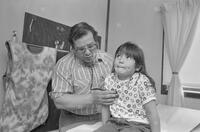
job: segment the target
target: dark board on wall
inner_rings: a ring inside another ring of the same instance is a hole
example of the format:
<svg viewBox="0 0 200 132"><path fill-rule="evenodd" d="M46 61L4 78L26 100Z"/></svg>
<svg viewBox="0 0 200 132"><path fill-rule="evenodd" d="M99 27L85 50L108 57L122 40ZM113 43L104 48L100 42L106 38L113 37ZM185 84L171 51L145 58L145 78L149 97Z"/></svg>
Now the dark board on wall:
<svg viewBox="0 0 200 132"><path fill-rule="evenodd" d="M70 45L68 41L68 38L70 30L70 26L65 25L48 19L42 17L26 12L25 11L24 24L22 41L30 44L42 46L46 46L59 49L58 52L57 59L61 58L64 55L68 53L64 51L69 51L70 49Z"/></svg>

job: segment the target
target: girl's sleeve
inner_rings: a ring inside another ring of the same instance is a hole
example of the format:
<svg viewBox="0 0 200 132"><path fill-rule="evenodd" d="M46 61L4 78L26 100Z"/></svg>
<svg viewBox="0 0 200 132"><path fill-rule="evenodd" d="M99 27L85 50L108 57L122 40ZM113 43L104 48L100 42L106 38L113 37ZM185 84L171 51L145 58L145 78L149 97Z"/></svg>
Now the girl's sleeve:
<svg viewBox="0 0 200 132"><path fill-rule="evenodd" d="M139 91L139 92L142 102L143 105L153 100L156 100L156 94L155 89L151 83L148 77L144 75L141 75L140 79L138 80L139 86L140 84Z"/></svg>

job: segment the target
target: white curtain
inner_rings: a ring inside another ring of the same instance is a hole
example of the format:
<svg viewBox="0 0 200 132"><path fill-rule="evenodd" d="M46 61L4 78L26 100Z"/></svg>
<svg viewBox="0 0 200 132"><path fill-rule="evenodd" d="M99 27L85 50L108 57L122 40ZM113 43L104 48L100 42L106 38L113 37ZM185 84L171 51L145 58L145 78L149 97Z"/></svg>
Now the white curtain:
<svg viewBox="0 0 200 132"><path fill-rule="evenodd" d="M165 36L165 44L169 61L172 71L172 76L169 87L168 95L168 99L167 101L169 105L178 106L183 106L183 91L181 86L181 82L179 76L179 72L191 47L195 32L197 25L198 16L199 12L200 4L200 0L181 0L171 3L163 3L161 6L161 15L162 23L164 28Z"/></svg>

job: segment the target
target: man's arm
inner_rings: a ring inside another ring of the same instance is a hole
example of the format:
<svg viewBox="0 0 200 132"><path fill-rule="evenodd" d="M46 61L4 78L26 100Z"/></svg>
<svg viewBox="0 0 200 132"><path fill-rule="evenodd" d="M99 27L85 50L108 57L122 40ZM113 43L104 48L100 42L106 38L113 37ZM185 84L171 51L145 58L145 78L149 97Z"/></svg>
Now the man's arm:
<svg viewBox="0 0 200 132"><path fill-rule="evenodd" d="M113 91L100 90L102 88L99 88L99 90L92 90L89 94L84 95L80 95L74 94L72 88L72 84L70 81L70 75L67 80L60 72L55 72L52 81L52 86L53 90L51 93L51 97L54 101L55 104L57 108L62 109L84 107L85 105L92 104L101 104L108 105L112 104L115 98L119 96Z"/></svg>
<svg viewBox="0 0 200 132"><path fill-rule="evenodd" d="M57 98L53 98L55 105L58 109L62 109L75 108L80 108L88 104L92 104L93 100L92 102L92 96L90 95L81 95L69 94L65 94Z"/></svg>
<svg viewBox="0 0 200 132"><path fill-rule="evenodd" d="M63 94L63 95L56 98L52 97L57 108L62 109L84 107L85 105L92 104L100 104L109 105L113 103L116 97L118 97L118 95L113 91L109 91L95 90L88 94L84 95L68 94Z"/></svg>

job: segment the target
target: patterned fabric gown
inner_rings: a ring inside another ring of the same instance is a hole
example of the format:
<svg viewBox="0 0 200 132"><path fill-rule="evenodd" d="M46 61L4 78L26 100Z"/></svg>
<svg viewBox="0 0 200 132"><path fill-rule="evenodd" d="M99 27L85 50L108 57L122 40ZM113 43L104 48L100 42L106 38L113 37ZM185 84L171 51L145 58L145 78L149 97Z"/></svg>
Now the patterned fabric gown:
<svg viewBox="0 0 200 132"><path fill-rule="evenodd" d="M54 66L56 62L56 49L47 47L43 47L42 51L39 53L33 53L28 50L26 43L21 43L9 42L7 46L8 46L10 54L10 62L8 66L10 69L10 73L7 73L8 81L6 81L5 96L5 100L3 104L2 112L0 115L0 132L29 132L46 121L48 114L48 106L47 93L46 89L49 81L51 78Z"/></svg>

